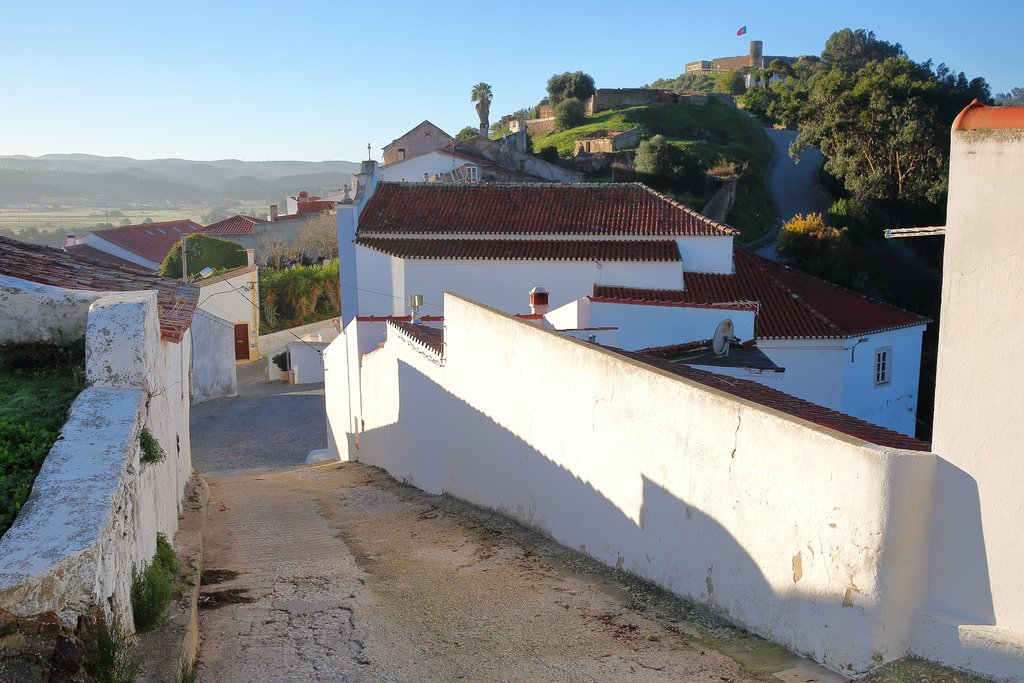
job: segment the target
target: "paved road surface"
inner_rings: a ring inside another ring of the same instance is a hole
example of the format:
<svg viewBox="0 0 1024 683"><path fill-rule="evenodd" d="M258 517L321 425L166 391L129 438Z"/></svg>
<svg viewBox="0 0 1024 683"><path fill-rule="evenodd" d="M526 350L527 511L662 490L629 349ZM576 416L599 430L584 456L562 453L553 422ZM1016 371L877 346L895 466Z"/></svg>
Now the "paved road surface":
<svg viewBox="0 0 1024 683"><path fill-rule="evenodd" d="M805 148L798 164L789 157L789 147L797 135L796 131L764 129L772 141L776 156L769 174L769 188L777 207L780 219L784 223L798 213L824 212L829 206L829 199L818 183L819 171L823 161L823 157L820 151L811 147ZM760 255L775 259L775 249L773 243L757 251Z"/></svg>

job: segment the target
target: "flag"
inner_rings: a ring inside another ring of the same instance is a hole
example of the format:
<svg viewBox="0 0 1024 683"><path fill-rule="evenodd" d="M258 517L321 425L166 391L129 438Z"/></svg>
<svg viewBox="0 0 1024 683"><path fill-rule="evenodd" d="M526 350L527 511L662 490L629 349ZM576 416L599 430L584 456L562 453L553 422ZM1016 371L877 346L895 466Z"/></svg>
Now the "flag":
<svg viewBox="0 0 1024 683"><path fill-rule="evenodd" d="M739 36L743 35L747 33L747 28L748 27L744 26L737 30L736 35Z"/></svg>

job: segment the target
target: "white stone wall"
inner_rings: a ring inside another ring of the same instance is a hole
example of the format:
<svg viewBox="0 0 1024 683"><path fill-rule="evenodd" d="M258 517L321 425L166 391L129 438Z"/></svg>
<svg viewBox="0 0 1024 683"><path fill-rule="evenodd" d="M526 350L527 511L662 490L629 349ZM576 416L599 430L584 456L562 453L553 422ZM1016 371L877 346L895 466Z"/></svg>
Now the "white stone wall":
<svg viewBox="0 0 1024 683"><path fill-rule="evenodd" d="M252 304L259 301L258 278L256 270L229 278L211 277L200 284L200 294L198 308L233 324L247 324L249 332L250 358L258 358L259 316L259 309ZM232 345L231 357L234 358L234 350Z"/></svg>
<svg viewBox="0 0 1024 683"><path fill-rule="evenodd" d="M927 557L928 502L932 495L934 456L877 447L640 364L594 346L537 327L450 294L445 299L445 353L442 359L391 327L385 346L359 358L359 329L350 330L327 350L327 401L332 444L340 457L382 466L395 476L433 493L446 493L501 511L607 563L628 570L727 616L731 620L851 675L907 653L913 614L924 601L923 574Z"/></svg>
<svg viewBox="0 0 1024 683"><path fill-rule="evenodd" d="M1024 359L1016 352L1024 306L1024 127L953 131L944 257L933 447L939 459L929 586L929 609L923 614L915 649L918 654L1014 683L1024 681L1024 483L1024 385L1018 380L1024 368Z"/></svg>
<svg viewBox="0 0 1024 683"><path fill-rule="evenodd" d="M0 608L22 616L54 611L65 626L74 626L77 616L97 605L129 628L133 625L130 604L131 568L152 558L157 532L173 537L185 484L192 472L188 418L188 363L191 342L187 333L180 343L167 343L160 338L155 291L103 294L90 307L86 327L86 373L89 386L77 397L61 436L46 458L27 503L0 542ZM161 463L141 464L139 437L142 427L147 427L167 454Z"/></svg>
<svg viewBox="0 0 1024 683"><path fill-rule="evenodd" d="M324 368L323 353L328 344L323 342L294 341L288 344L288 350L293 381L297 384L309 384L324 382Z"/></svg>
<svg viewBox="0 0 1024 683"><path fill-rule="evenodd" d="M191 336L195 349L192 360L191 387L192 403L197 404L214 398L237 395L237 371L234 352L234 327L232 323L206 311L198 310L194 313L191 331Z"/></svg>
<svg viewBox="0 0 1024 683"><path fill-rule="evenodd" d="M87 312L91 303L104 294L103 292L64 289L0 275L0 343L41 342L59 344L65 344L80 339L85 333Z"/></svg>

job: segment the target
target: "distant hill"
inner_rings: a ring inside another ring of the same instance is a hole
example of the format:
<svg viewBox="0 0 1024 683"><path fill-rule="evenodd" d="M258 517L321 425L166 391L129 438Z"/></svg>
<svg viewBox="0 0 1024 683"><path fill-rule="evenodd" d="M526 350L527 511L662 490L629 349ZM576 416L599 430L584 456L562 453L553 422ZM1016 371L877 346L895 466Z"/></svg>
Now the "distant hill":
<svg viewBox="0 0 1024 683"><path fill-rule="evenodd" d="M280 201L285 196L304 189L315 193L325 188L336 188L349 181L350 174L358 170L359 164L345 161L306 162L302 161L244 161L233 159L202 161L169 158L165 159L142 160L125 157L106 157L84 154L51 154L38 157L18 155L0 157L0 206L5 204L176 201L201 201L223 199Z"/></svg>

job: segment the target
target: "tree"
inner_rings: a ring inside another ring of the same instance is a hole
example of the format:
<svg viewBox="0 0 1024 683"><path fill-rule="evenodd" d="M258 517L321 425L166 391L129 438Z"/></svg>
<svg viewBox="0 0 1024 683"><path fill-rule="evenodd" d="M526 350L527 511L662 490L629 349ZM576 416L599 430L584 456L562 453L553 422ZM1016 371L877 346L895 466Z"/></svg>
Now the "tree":
<svg viewBox="0 0 1024 683"><path fill-rule="evenodd" d="M705 165L704 160L696 154L687 151L671 143L663 135L657 135L640 143L634 160L634 171L643 175L646 182L656 187L697 194L702 194L706 186Z"/></svg>
<svg viewBox="0 0 1024 683"><path fill-rule="evenodd" d="M537 118L537 107L520 108L513 113L504 115L495 123L490 126L490 134L492 138L498 138L510 132L509 127L511 122L527 120Z"/></svg>
<svg viewBox="0 0 1024 683"><path fill-rule="evenodd" d="M293 246L308 258L314 260L337 258L338 252L337 218L332 212L324 211L305 218L305 224L297 235Z"/></svg>
<svg viewBox="0 0 1024 683"><path fill-rule="evenodd" d="M573 98L569 98L560 102L554 109L555 124L559 130L567 130L583 124L586 119L585 109L583 104L579 99Z"/></svg>
<svg viewBox="0 0 1024 683"><path fill-rule="evenodd" d="M938 78L927 64L917 64L903 56L870 62L858 71L850 72L838 67L816 73L805 81L790 78L775 87L778 100L769 107L769 112L785 124L798 127L799 134L790 151L795 158L806 144L820 148L826 157L825 170L842 180L845 186L857 199L875 201L894 218L910 207L938 203L945 192L949 150L948 127L957 114L971 99L971 90L983 92L988 88L983 79Z"/></svg>
<svg viewBox="0 0 1024 683"><path fill-rule="evenodd" d="M455 139L456 141L460 141L479 135L479 130L471 126L465 126L456 134Z"/></svg>
<svg viewBox="0 0 1024 683"><path fill-rule="evenodd" d="M744 94L739 97L739 101L745 110L754 114L769 123L774 123L775 119L769 114L769 110L772 104L777 97L774 92L765 88L754 87L747 90Z"/></svg>
<svg viewBox="0 0 1024 683"><path fill-rule="evenodd" d="M476 103L476 110L480 119L479 134L482 136L487 137L489 126L489 112L490 106L493 96L491 86L482 81L474 86L471 92L471 101Z"/></svg>
<svg viewBox="0 0 1024 683"><path fill-rule="evenodd" d="M838 68L848 72L853 72L862 68L872 61L880 61L905 55L901 45L897 43L890 43L877 39L873 31L862 29L853 30L848 27L833 33L827 40L821 55L822 61L833 68Z"/></svg>
<svg viewBox="0 0 1024 683"><path fill-rule="evenodd" d="M593 78L582 71L576 71L553 75L547 82L547 89L549 102L552 107L556 107L562 101L573 98L584 102L593 95L595 91Z"/></svg>
<svg viewBox="0 0 1024 683"><path fill-rule="evenodd" d="M806 215L798 214L784 224L779 234L777 250L780 257L788 264L802 271L821 276L834 276L849 269L851 254L845 238L846 229L833 227L826 224L821 214L814 213Z"/></svg>
<svg viewBox="0 0 1024 683"><path fill-rule="evenodd" d="M273 268L280 269L285 265L293 263L301 259L301 253L291 245L279 238L271 239L264 237L261 240L260 254L262 261Z"/></svg>
<svg viewBox="0 0 1024 683"><path fill-rule="evenodd" d="M207 267L217 270L229 269L246 265L247 259L245 252L236 243L197 233L193 233L184 238L186 246L188 275L192 277ZM182 260L180 241L168 254L161 265L160 274L165 277L182 278Z"/></svg>
<svg viewBox="0 0 1024 683"><path fill-rule="evenodd" d="M714 86L713 92L724 93L735 95L741 95L745 90L743 75L737 70L732 70L720 75Z"/></svg>

